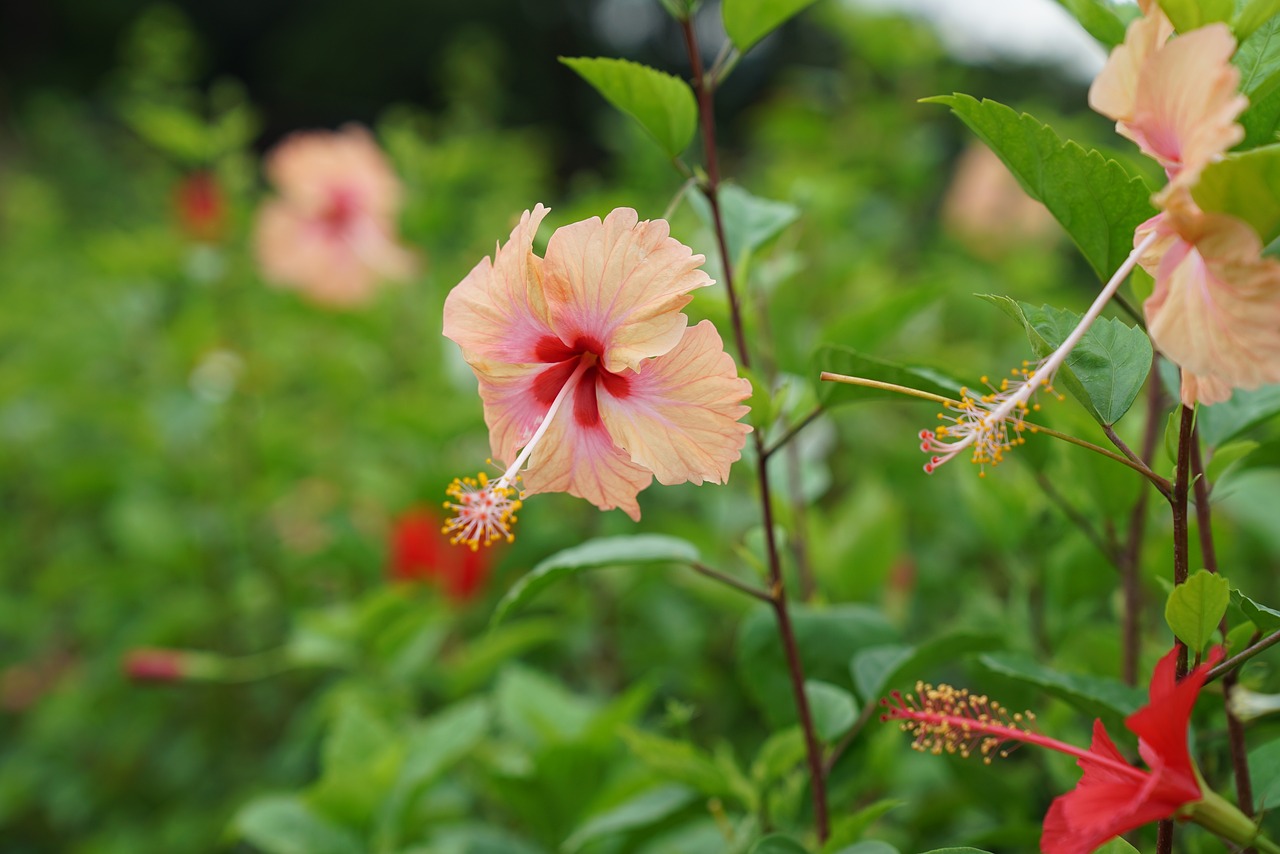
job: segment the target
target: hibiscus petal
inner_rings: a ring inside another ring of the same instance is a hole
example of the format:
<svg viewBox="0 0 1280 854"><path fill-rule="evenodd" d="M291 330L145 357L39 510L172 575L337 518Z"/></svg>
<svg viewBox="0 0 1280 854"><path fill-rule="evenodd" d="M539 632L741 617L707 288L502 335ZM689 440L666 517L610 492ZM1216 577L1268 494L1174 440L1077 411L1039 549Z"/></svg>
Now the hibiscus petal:
<svg viewBox="0 0 1280 854"><path fill-rule="evenodd" d="M1162 47L1173 33L1172 25L1158 6L1129 25L1124 42L1113 50L1102 70L1095 79L1088 92L1088 102L1092 109L1118 122L1130 119L1133 115L1140 72L1147 58Z"/></svg>
<svg viewBox="0 0 1280 854"><path fill-rule="evenodd" d="M264 278L273 284L301 291L314 301L333 306L350 306L364 301L375 289L380 277L377 272L366 264L350 243L334 236L282 199L265 202L259 212L255 232L255 252Z"/></svg>
<svg viewBox="0 0 1280 854"><path fill-rule="evenodd" d="M1117 128L1121 134L1131 139L1166 168L1178 183L1188 186L1196 181L1204 167L1243 139L1243 128L1234 120L1248 105L1247 99L1238 92L1240 72L1229 62L1237 44L1225 24L1219 23L1200 28L1172 40L1143 63L1139 75L1132 117Z"/></svg>
<svg viewBox="0 0 1280 854"><path fill-rule="evenodd" d="M566 492L589 501L604 511L619 507L637 522L641 515L636 495L652 481L652 472L633 463L613 442L602 421L597 418L586 427L580 421L579 414L586 410L595 413L592 397L597 394L594 376L588 373L569 392L534 451L528 469L523 473L524 494L529 495L544 492Z"/></svg>
<svg viewBox="0 0 1280 854"><path fill-rule="evenodd" d="M600 416L616 444L627 452L633 462L651 470L661 484L668 485L689 481L700 485L703 481L726 482L732 462L737 461L751 427L738 421L750 410L741 402L752 393L749 381L739 378L734 360L723 350L723 343L711 321L703 321L687 331L673 351L645 363L639 374L625 373L626 385L605 384L598 395Z"/></svg>
<svg viewBox="0 0 1280 854"><path fill-rule="evenodd" d="M1139 737L1139 750L1143 758L1162 777L1162 786L1169 797L1181 796L1184 801L1198 799L1202 796L1189 753L1187 738L1191 714L1210 667L1221 659L1221 649L1212 650L1205 663L1180 680L1176 679L1177 646L1158 662L1152 676L1149 703L1126 719L1126 726Z"/></svg>
<svg viewBox="0 0 1280 854"><path fill-rule="evenodd" d="M1221 399L1222 384L1248 389L1280 381L1280 262L1261 256L1261 241L1248 225L1230 216L1174 209L1155 227L1169 230L1174 237L1154 267L1143 264L1156 278L1156 288L1144 304L1150 334L1161 351L1195 378L1189 391L1196 395L1203 383L1211 403Z"/></svg>
<svg viewBox="0 0 1280 854"><path fill-rule="evenodd" d="M444 335L457 343L471 365L496 363L519 364L535 362L538 341L553 333L549 319L541 281L542 262L531 250L538 226L549 210L540 204L531 211L526 211L505 245L496 249L492 262L487 256L449 293L444 306Z"/></svg>
<svg viewBox="0 0 1280 854"><path fill-rule="evenodd" d="M493 458L504 466L510 465L533 434L548 410L551 401L540 400L534 391L537 378L549 368L544 364L507 365L502 363L475 362L472 366L479 380L479 392L484 405L484 416L489 432Z"/></svg>
<svg viewBox="0 0 1280 854"><path fill-rule="evenodd" d="M374 216L389 229L399 208L401 191L398 179L369 131L360 125L349 124L337 132L302 131L286 137L265 157L264 170L268 178L290 204L308 216L318 216L330 202L332 192L338 188L353 198L360 209Z"/></svg>
<svg viewBox="0 0 1280 854"><path fill-rule="evenodd" d="M604 346L604 368L615 373L626 369L639 370L642 360L666 353L678 343L688 320L679 310L691 300L691 290L712 284L712 280L698 268L705 259L669 236L669 227L665 220L638 222L635 210L621 207L611 212L602 223L597 217L560 228L552 235L546 252L544 286L560 338L568 344L580 337L597 340Z"/></svg>

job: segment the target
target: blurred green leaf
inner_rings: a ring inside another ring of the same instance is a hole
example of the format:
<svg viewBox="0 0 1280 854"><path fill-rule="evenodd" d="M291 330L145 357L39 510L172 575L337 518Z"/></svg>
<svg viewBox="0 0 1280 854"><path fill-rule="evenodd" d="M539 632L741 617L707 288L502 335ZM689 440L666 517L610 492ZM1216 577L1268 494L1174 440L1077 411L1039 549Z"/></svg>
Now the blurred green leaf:
<svg viewBox="0 0 1280 854"><path fill-rule="evenodd" d="M1196 424L1200 436L1207 445L1216 448L1221 447L1256 426L1280 413L1280 384L1261 387L1253 391L1237 389L1229 400L1209 406L1202 406L1197 409Z"/></svg>
<svg viewBox="0 0 1280 854"><path fill-rule="evenodd" d="M848 662L859 650L897 640L897 633L884 615L866 605L842 604L820 609L806 606L793 606L791 617L798 648L807 677L850 688ZM771 724L776 728L796 723L795 706L790 682L772 608L761 604L750 611L739 627L735 653L739 676L751 696L765 711Z"/></svg>
<svg viewBox="0 0 1280 854"><path fill-rule="evenodd" d="M1179 33L1186 33L1192 30L1211 23L1230 20L1235 10L1235 0L1158 0L1159 5L1164 11Z"/></svg>
<svg viewBox="0 0 1280 854"><path fill-rule="evenodd" d="M1256 808L1260 810L1271 810L1280 804L1280 738L1273 739L1250 750L1248 754L1249 765L1252 772Z"/></svg>
<svg viewBox="0 0 1280 854"><path fill-rule="evenodd" d="M810 679L805 682L805 691L809 704L814 727L818 736L822 741L829 742L835 741L851 727L857 718L857 709L853 695L844 688L817 680Z"/></svg>
<svg viewBox="0 0 1280 854"><path fill-rule="evenodd" d="M522 607L547 588L592 569L615 566L632 566L660 563L690 564L699 561L698 549L687 541L669 536L649 534L594 539L562 551L543 560L513 585L498 604L490 623L495 627L514 611Z"/></svg>
<svg viewBox="0 0 1280 854"><path fill-rule="evenodd" d="M1231 61L1240 71L1240 92L1249 97L1251 108L1256 98L1264 96L1279 82L1276 75L1280 73L1280 19L1272 17L1263 20L1249 36L1237 35L1241 42ZM1261 0L1257 5L1268 3L1280 5L1280 0Z"/></svg>
<svg viewBox="0 0 1280 854"><path fill-rule="evenodd" d="M1275 21L1275 16L1280 15L1280 0L1248 0L1243 7L1238 10L1231 23L1231 28L1240 42L1246 43L1254 32L1264 25Z"/></svg>
<svg viewBox="0 0 1280 854"><path fill-rule="evenodd" d="M923 671L939 663L954 661L965 653L998 649L1004 646L1003 636L998 634L959 631L944 633L921 644L912 646L894 644L870 648L859 652L849 664L858 698L864 703L875 702L897 680L905 674L913 674L912 681Z"/></svg>
<svg viewBox="0 0 1280 854"><path fill-rule="evenodd" d="M1134 847L1121 837L1116 837L1095 850L1094 854L1140 854L1139 850Z"/></svg>
<svg viewBox="0 0 1280 854"><path fill-rule="evenodd" d="M298 797L289 795L275 795L262 797L250 802L237 813L232 825L242 838L268 854L361 854L365 849L359 840L347 830L324 819Z"/></svg>
<svg viewBox="0 0 1280 854"><path fill-rule="evenodd" d="M822 345L815 354L815 371L828 372L894 384L950 398L958 398L963 384L943 372L928 367L905 365L863 354L841 345ZM849 403L883 400L904 400L910 398L893 391L830 381L822 382L818 393L824 405L829 407Z"/></svg>
<svg viewBox="0 0 1280 854"><path fill-rule="evenodd" d="M1062 673L1040 664L1026 655L1013 653L993 653L979 656L978 660L982 666L993 672L1042 689L1071 704L1085 713L1094 716L1113 715L1122 717L1132 713L1146 701L1146 692L1142 689L1126 685L1117 680L1097 676Z"/></svg>
<svg viewBox="0 0 1280 854"><path fill-rule="evenodd" d="M1202 651L1217 629L1230 601L1230 585L1226 578L1202 569L1189 577L1185 583L1176 586L1167 599L1165 610L1166 622L1177 637L1194 653Z"/></svg>
<svg viewBox="0 0 1280 854"><path fill-rule="evenodd" d="M1156 212L1149 201L1151 190L1140 178L1131 176L1120 164L1069 140L1063 141L1052 129L1025 113L1020 115L1005 105L958 94L926 98L923 102L947 105L999 156L1031 197L1043 203L1069 234L1102 281L1107 281L1132 251L1134 229Z"/></svg>
<svg viewBox="0 0 1280 854"><path fill-rule="evenodd" d="M1067 358L1056 379L1074 396L1100 424L1112 425L1128 411L1144 384L1151 368L1153 353L1149 338L1143 329L1129 326L1116 318L1099 317L1092 324ZM1080 315L1047 305L1036 307L1003 296L979 295L983 299L997 306L1023 325L1035 354L1041 358L1047 357L1066 339L1080 322Z"/></svg>
<svg viewBox="0 0 1280 854"><path fill-rule="evenodd" d="M793 204L756 197L735 183L725 183L720 186L718 198L725 236L735 268L744 267L751 255L800 218L801 210ZM689 202L708 229L714 230L714 223L709 202L701 190L688 194Z"/></svg>
<svg viewBox="0 0 1280 854"><path fill-rule="evenodd" d="M498 718L504 730L526 745L531 747L574 740L584 732L598 710L598 704L572 693L552 678L522 665L510 663L499 675L493 694Z"/></svg>
<svg viewBox="0 0 1280 854"><path fill-rule="evenodd" d="M741 53L745 53L760 40L807 7L813 4L816 0L724 0L721 11L725 30L733 44Z"/></svg>
<svg viewBox="0 0 1280 854"><path fill-rule="evenodd" d="M749 854L807 854L807 849L791 837L779 834L772 834L761 839L751 847Z"/></svg>
<svg viewBox="0 0 1280 854"><path fill-rule="evenodd" d="M753 809L756 799L753 791L746 790L711 757L689 742L667 738L624 726L618 733L633 754L656 773L675 782L689 785L705 795L728 798L748 809Z"/></svg>
<svg viewBox="0 0 1280 854"><path fill-rule="evenodd" d="M683 80L647 66L624 59L560 57L560 61L569 67L595 88L611 104L636 120L670 157L676 158L688 147L696 128L698 110L692 89Z"/></svg>
<svg viewBox="0 0 1280 854"><path fill-rule="evenodd" d="M1267 633L1280 629L1280 611L1261 604L1245 596L1236 589L1231 589L1230 594L1231 602L1240 609L1244 616L1260 630Z"/></svg>
<svg viewBox="0 0 1280 854"><path fill-rule="evenodd" d="M1243 460L1260 447L1260 443L1252 440L1241 440L1223 445L1215 450L1206 467L1205 475L1211 483L1217 483L1228 470L1237 463Z"/></svg>
<svg viewBox="0 0 1280 854"><path fill-rule="evenodd" d="M1197 203L1206 211L1226 213L1246 222L1257 232L1264 246L1280 235L1280 197L1275 190L1280 184L1280 143L1237 154L1231 154L1207 166L1192 193Z"/></svg>
<svg viewBox="0 0 1280 854"><path fill-rule="evenodd" d="M1059 4L1068 10L1091 36L1108 48L1114 47L1124 41L1127 22L1117 11L1115 6L1108 0L1058 0Z"/></svg>
<svg viewBox="0 0 1280 854"><path fill-rule="evenodd" d="M990 854L990 852L980 849L968 847L949 847L941 849L934 849L924 854Z"/></svg>
<svg viewBox="0 0 1280 854"><path fill-rule="evenodd" d="M899 854L898 849L891 845L885 842L877 840L866 840L840 849L834 854Z"/></svg>
<svg viewBox="0 0 1280 854"><path fill-rule="evenodd" d="M686 786L668 785L649 790L589 819L576 829L565 841L561 847L563 851L574 852L594 841L612 835L650 826L676 813L697 799L698 793Z"/></svg>
<svg viewBox="0 0 1280 854"><path fill-rule="evenodd" d="M822 849L823 854L838 854L861 838L872 823L896 807L904 805L904 801L895 799L883 799L870 804L852 813L834 816L831 822L831 836Z"/></svg>
<svg viewBox="0 0 1280 854"><path fill-rule="evenodd" d="M802 729L797 725L773 733L760 748L751 766L751 777L758 787L765 787L792 771L806 758L807 750Z"/></svg>

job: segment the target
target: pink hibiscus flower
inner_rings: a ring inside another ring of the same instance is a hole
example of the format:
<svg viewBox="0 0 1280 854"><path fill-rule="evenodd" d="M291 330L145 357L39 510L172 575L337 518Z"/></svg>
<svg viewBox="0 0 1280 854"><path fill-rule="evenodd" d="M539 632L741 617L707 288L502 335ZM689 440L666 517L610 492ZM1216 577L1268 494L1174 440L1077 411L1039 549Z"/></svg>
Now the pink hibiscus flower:
<svg viewBox="0 0 1280 854"><path fill-rule="evenodd" d="M621 508L637 521L641 513L635 496L655 478L662 484L725 482L751 428L740 423L750 391L709 320L690 327L681 309L691 300L690 291L713 283L699 267L705 259L671 237L665 220L639 222L635 211L624 208L555 230L543 259L531 250L535 234L548 209L540 205L524 214L505 245L479 263L449 295L444 308L444 334L458 344L478 379L494 459L509 466L501 478L456 480L449 490L456 518L445 527L455 540L473 545L510 537L510 525L520 504L514 484L522 479L521 495L565 491L605 509Z"/></svg>
<svg viewBox="0 0 1280 854"><path fill-rule="evenodd" d="M264 203L259 211L255 237L258 258L264 277L276 284L301 291L315 302L332 306L352 306L367 300L381 281L406 279L416 270L415 256L396 242L396 219L400 205L400 184L368 130L351 124L337 132L318 131L295 133L276 146L265 158L265 172L280 196Z"/></svg>

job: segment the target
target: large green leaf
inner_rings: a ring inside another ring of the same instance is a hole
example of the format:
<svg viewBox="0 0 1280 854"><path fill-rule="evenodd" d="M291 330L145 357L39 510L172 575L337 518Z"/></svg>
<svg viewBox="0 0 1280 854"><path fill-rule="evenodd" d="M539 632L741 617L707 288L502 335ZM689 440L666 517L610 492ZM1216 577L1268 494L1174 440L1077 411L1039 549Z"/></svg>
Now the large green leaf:
<svg viewBox="0 0 1280 854"><path fill-rule="evenodd" d="M1120 419L1132 405L1150 372L1153 354L1149 338L1144 331L1114 318L1098 317L1067 358L1055 381L1060 383L1102 424L1111 425ZM1003 296L978 295L996 305L1023 325L1037 357L1046 358L1065 340L1080 322L1080 315L1050 306L1035 307Z"/></svg>
<svg viewBox="0 0 1280 854"><path fill-rule="evenodd" d="M982 666L995 673L1041 688L1066 701L1087 714L1095 716L1109 715L1126 716L1134 711L1146 701L1146 692L1141 689L1125 685L1117 680L1088 675L1066 674L1044 666L1027 656L1013 653L993 653L979 656L978 660Z"/></svg>
<svg viewBox="0 0 1280 854"><path fill-rule="evenodd" d="M576 829L562 844L561 851L574 852L594 841L612 835L650 826L678 812L698 797L697 792L685 786L677 785L665 785L642 793L608 810L593 816Z"/></svg>
<svg viewBox="0 0 1280 854"><path fill-rule="evenodd" d="M498 625L512 612L522 607L544 590L560 582L589 570L613 566L631 566L660 563L674 563L691 564L699 559L698 549L686 540L655 534L638 535L602 538L591 540L557 553L543 560L513 585L496 607L490 625Z"/></svg>
<svg viewBox="0 0 1280 854"><path fill-rule="evenodd" d="M237 813L232 825L241 837L267 854L360 854L365 848L352 833L320 816L300 798L290 795L263 796L250 802Z"/></svg>
<svg viewBox="0 0 1280 854"><path fill-rule="evenodd" d="M1102 281L1108 279L1132 251L1134 228L1154 214L1148 186L1139 178L1129 175L1121 165L1069 140L1063 141L1053 130L1025 113L1019 115L1005 105L989 100L980 101L960 93L924 99L926 103L939 103L950 107L1004 162L1028 194L1044 204L1069 234Z"/></svg>
<svg viewBox="0 0 1280 854"><path fill-rule="evenodd" d="M1109 0L1058 0L1059 4L1068 10L1088 33L1106 47L1111 48L1123 42L1125 36L1127 20Z"/></svg>
<svg viewBox="0 0 1280 854"><path fill-rule="evenodd" d="M734 46L744 54L761 39L807 7L813 4L816 0L724 0L722 4L722 16L725 30Z"/></svg>
<svg viewBox="0 0 1280 854"><path fill-rule="evenodd" d="M1280 384L1261 387L1252 391L1236 390L1231 398L1225 402L1199 408L1196 418L1197 429L1200 436L1210 447L1219 447L1280 413Z"/></svg>
<svg viewBox="0 0 1280 854"><path fill-rule="evenodd" d="M850 662L850 670L859 699L864 703L874 702L899 678L909 675L914 679L922 675L922 671L943 662L953 662L966 653L998 649L1004 646L1003 635L996 633L982 633L967 631L957 631L943 634L921 644L912 646L893 644L869 648L858 653Z"/></svg>
<svg viewBox="0 0 1280 854"><path fill-rule="evenodd" d="M1280 805L1280 739L1274 739L1249 751L1249 765L1252 770L1256 808L1263 810L1273 810Z"/></svg>
<svg viewBox="0 0 1280 854"><path fill-rule="evenodd" d="M949 398L959 398L962 383L938 370L922 366L905 365L860 353L843 345L822 345L815 353L815 372L827 372L870 379L916 389ZM899 392L829 381L820 384L819 396L824 406L831 407L843 404L882 400L909 400Z"/></svg>
<svg viewBox="0 0 1280 854"><path fill-rule="evenodd" d="M1265 632L1273 632L1280 628L1280 611L1260 604L1245 596L1237 590L1233 589L1230 592L1231 601L1258 630Z"/></svg>
<svg viewBox="0 0 1280 854"><path fill-rule="evenodd" d="M692 140L697 125L697 107L692 89L681 79L644 65L623 59L603 58L573 58L561 57L560 61L580 75L614 106L635 119L670 157L678 157Z"/></svg>
<svg viewBox="0 0 1280 854"><path fill-rule="evenodd" d="M1165 619L1173 633L1194 653L1201 652L1216 631L1230 601L1230 585L1225 577L1201 569L1171 591L1166 603Z"/></svg>
<svg viewBox="0 0 1280 854"><path fill-rule="evenodd" d="M875 609L864 605L844 604L821 609L805 606L795 606L790 610L793 630L807 677L851 688L847 662L860 650L897 641L897 633L885 616ZM773 610L764 604L749 612L739 628L735 653L739 675L749 694L765 711L768 719L775 729L796 723L793 693Z"/></svg>
<svg viewBox="0 0 1280 854"><path fill-rule="evenodd" d="M1237 154L1232 154L1207 167L1192 192L1197 203L1206 211L1227 213L1248 223L1259 235L1264 246L1280 235L1280 158L1280 143Z"/></svg>
<svg viewBox="0 0 1280 854"><path fill-rule="evenodd" d="M1185 33L1197 28L1214 22L1230 20L1235 12L1235 0L1159 0L1159 5L1164 11L1179 33Z"/></svg>
<svg viewBox="0 0 1280 854"><path fill-rule="evenodd" d="M1240 90L1249 98L1249 105L1238 120L1245 130L1245 135L1237 150L1246 150L1276 141L1277 124L1280 120L1280 15L1263 20L1248 37L1244 39L1232 59L1232 63L1238 67L1241 73Z"/></svg>

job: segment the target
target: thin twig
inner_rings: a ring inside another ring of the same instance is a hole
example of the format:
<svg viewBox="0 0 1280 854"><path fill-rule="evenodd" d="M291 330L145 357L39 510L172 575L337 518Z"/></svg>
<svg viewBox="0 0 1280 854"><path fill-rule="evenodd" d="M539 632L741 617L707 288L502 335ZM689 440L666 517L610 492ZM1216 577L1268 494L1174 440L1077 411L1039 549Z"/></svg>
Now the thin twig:
<svg viewBox="0 0 1280 854"><path fill-rule="evenodd" d="M766 460L790 442L798 434L825 411L823 406L819 404L801 419L789 427L783 435L762 452L762 459Z"/></svg>
<svg viewBox="0 0 1280 854"><path fill-rule="evenodd" d="M1051 479L1043 472L1036 472L1036 480L1045 494L1085 536L1095 547L1098 551L1119 569L1120 557L1113 545L1105 541L1091 521L1073 505L1058 490Z"/></svg>
<svg viewBox="0 0 1280 854"><path fill-rule="evenodd" d="M1121 557L1121 566L1123 597L1122 628L1122 677L1127 685L1136 685L1140 652L1142 616L1141 548L1145 532L1149 492L1141 489L1130 513L1128 535ZM1154 457L1162 419L1163 391L1154 362L1147 379L1148 391L1147 416L1143 436L1141 459L1145 464Z"/></svg>
<svg viewBox="0 0 1280 854"><path fill-rule="evenodd" d="M1217 679L1236 669L1260 653L1280 642L1280 629L1264 637L1230 658L1216 665L1207 672L1206 683Z"/></svg>
<svg viewBox="0 0 1280 854"><path fill-rule="evenodd" d="M798 720L805 738L816 832L819 842L825 842L829 834L825 779L823 775L821 747L804 687L804 672L787 604L786 590L774 527L771 486L761 431L753 431L752 435L758 461L757 472L769 574L770 598L786 660ZM693 75L693 87L697 96L707 177L702 188L708 201L721 261L723 283L729 303L731 322L740 362L744 368L750 368L750 356L739 298L733 283L732 264L718 194L720 179L715 134L713 94L714 82L705 78L693 20L687 19L681 23Z"/></svg>
<svg viewBox="0 0 1280 854"><path fill-rule="evenodd" d="M687 564L697 572L743 593L765 602L772 602L772 597L768 591L749 584L720 571L699 562L694 561Z"/></svg>

